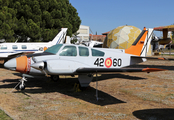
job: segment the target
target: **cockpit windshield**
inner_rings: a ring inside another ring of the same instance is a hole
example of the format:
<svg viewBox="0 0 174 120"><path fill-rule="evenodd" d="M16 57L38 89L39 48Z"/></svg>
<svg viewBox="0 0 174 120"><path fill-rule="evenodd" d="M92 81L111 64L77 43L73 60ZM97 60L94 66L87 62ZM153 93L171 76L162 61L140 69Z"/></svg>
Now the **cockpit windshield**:
<svg viewBox="0 0 174 120"><path fill-rule="evenodd" d="M44 52L53 53L51 54L56 54L62 46L64 44L57 44L53 46L44 51Z"/></svg>

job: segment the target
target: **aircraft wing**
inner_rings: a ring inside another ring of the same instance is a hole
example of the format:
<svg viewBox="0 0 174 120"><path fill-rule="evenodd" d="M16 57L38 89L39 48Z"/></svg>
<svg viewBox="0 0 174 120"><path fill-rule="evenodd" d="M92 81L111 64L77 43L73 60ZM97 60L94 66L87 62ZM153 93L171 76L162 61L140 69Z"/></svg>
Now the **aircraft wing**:
<svg viewBox="0 0 174 120"><path fill-rule="evenodd" d="M171 35L169 38L168 33L168 31L174 31L174 25L167 25L169 26L165 26L155 27L154 30L157 31L162 31L163 33L163 38L159 40L159 44L164 45L169 44L171 41Z"/></svg>
<svg viewBox="0 0 174 120"><path fill-rule="evenodd" d="M10 59L20 55L21 55L25 54L23 55L35 53L33 52L18 52L16 53L10 53L4 54L0 54L0 59Z"/></svg>
<svg viewBox="0 0 174 120"><path fill-rule="evenodd" d="M174 61L174 59L172 58L158 57L160 58L154 57L147 57L135 56L131 56L131 58L136 58L134 59L138 58L137 59L143 58L153 60L169 60Z"/></svg>
<svg viewBox="0 0 174 120"><path fill-rule="evenodd" d="M158 31L162 31L166 29L166 30L170 31L174 31L174 25L167 25L169 26L165 26L155 27L154 30Z"/></svg>
<svg viewBox="0 0 174 120"><path fill-rule="evenodd" d="M166 69L152 68L79 68L75 71L78 73L97 73L95 72L99 73L112 72L152 72L159 71L163 71Z"/></svg>

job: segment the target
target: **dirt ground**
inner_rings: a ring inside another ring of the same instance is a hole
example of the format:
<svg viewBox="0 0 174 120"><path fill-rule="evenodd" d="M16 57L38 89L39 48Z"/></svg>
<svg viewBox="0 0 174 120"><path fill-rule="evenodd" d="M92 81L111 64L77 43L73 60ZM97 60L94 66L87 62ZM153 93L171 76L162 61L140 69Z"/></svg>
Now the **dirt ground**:
<svg viewBox="0 0 174 120"><path fill-rule="evenodd" d="M60 80L56 83L47 78L43 78L27 79L26 88L23 92L13 89L19 81L21 77L19 73L12 71L7 70L3 68L3 65L1 61L0 68L0 109L4 110L12 119L21 120L32 120L30 119L45 120L49 119L58 120L72 120L76 119L80 120L103 119L136 120L140 119L145 120L173 120L174 118L174 61L149 61L136 65L132 67L142 67L144 68L151 67L167 69L169 71L165 71L150 73L126 73L108 74L102 75L98 77L98 89L99 101L96 100L96 79L94 76L93 82L90 83L90 87L85 90L77 93L74 89L74 84L78 82L77 78L73 78L62 76Z"/></svg>

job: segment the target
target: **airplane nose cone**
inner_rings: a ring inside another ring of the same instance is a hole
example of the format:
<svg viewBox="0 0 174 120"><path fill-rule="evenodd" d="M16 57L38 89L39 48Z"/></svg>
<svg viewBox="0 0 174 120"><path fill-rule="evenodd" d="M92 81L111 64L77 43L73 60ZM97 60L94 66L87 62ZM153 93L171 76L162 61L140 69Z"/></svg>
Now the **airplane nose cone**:
<svg viewBox="0 0 174 120"><path fill-rule="evenodd" d="M16 58L12 59L8 61L4 64L4 67L9 69L12 70L16 70L16 59L14 59Z"/></svg>
<svg viewBox="0 0 174 120"><path fill-rule="evenodd" d="M28 62L31 63L30 58L28 61L27 56L20 56L22 57L15 58L8 61L4 64L4 67L10 69L10 70L14 70L22 73L27 73L30 69L29 70L30 64L28 64Z"/></svg>

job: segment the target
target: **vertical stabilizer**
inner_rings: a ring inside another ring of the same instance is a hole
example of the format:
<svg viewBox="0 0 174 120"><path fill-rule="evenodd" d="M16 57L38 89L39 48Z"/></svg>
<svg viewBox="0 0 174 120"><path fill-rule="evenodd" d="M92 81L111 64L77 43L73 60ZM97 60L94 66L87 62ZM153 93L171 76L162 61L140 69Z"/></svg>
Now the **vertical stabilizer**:
<svg viewBox="0 0 174 120"><path fill-rule="evenodd" d="M148 29L144 28L143 30L134 42L131 47L125 50L125 53L134 55L139 56L145 57L147 52L148 52L148 49L151 42L153 29Z"/></svg>
<svg viewBox="0 0 174 120"><path fill-rule="evenodd" d="M67 31L68 28L61 28L61 30L51 42L53 45L58 44L64 43Z"/></svg>
<svg viewBox="0 0 174 120"><path fill-rule="evenodd" d="M71 44L71 41L70 36L66 36L66 39L65 44Z"/></svg>

